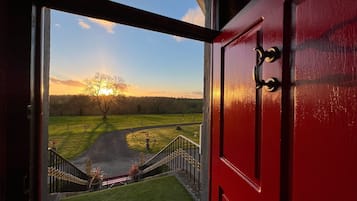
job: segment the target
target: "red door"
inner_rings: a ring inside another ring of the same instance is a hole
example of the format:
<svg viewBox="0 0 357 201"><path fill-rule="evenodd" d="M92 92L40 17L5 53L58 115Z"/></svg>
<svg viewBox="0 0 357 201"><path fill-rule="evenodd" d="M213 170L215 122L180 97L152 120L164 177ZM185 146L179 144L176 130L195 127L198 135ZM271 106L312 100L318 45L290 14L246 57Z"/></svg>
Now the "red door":
<svg viewBox="0 0 357 201"><path fill-rule="evenodd" d="M268 86L257 87L256 80L268 82L271 77L281 81L283 55L271 62L264 61L260 64L255 48L260 47L265 50L275 47L281 50L283 45L283 0L265 1L252 1L236 16L227 24L220 35L213 42L213 83L212 128L211 177L211 200L250 201L262 200L271 201L278 201L280 197L280 147L281 125L281 87L270 91Z"/></svg>
<svg viewBox="0 0 357 201"><path fill-rule="evenodd" d="M307 0L305 1L297 1L294 6L295 20L295 36L293 49L295 49L293 68L294 75L292 80L295 86L294 91L295 96L294 109L295 114L292 143L292 176L291 181L293 201L314 201L318 200L329 201L357 201L357 0L327 0L323 1Z"/></svg>
<svg viewBox="0 0 357 201"><path fill-rule="evenodd" d="M226 25L213 44L213 72L211 168L211 200L251 201L255 200L276 201L280 200L301 201L357 201L357 41L357 0L327 0L323 2L313 0L285 1L285 8L280 0L253 0L245 8ZM274 46L283 51L283 28L284 30L284 55L272 62L263 61L259 66L259 56L252 49L262 47L265 51ZM263 89L269 86L256 87L257 83L267 83L270 77L283 83L278 89L270 91Z"/></svg>

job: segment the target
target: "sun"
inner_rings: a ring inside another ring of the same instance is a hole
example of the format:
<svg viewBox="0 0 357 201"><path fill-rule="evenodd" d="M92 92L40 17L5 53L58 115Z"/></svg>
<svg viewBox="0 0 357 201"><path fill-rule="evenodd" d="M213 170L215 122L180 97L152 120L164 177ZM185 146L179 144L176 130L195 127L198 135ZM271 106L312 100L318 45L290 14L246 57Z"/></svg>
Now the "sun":
<svg viewBox="0 0 357 201"><path fill-rule="evenodd" d="M113 89L109 88L101 88L98 93L99 95L104 96L109 96L114 94L114 93Z"/></svg>

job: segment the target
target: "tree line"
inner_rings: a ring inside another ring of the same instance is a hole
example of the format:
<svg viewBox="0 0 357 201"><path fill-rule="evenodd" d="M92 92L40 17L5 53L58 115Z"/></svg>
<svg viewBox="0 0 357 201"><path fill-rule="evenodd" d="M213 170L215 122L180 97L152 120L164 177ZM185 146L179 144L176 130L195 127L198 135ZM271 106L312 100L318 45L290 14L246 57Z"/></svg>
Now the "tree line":
<svg viewBox="0 0 357 201"><path fill-rule="evenodd" d="M109 115L128 114L167 114L190 113L202 113L203 101L202 99L175 98L165 97L133 97L117 96L114 100L108 113ZM77 116L86 115L102 115L102 111L97 106L95 100L92 96L84 95L50 95L49 108L50 116L73 115L79 115Z"/></svg>

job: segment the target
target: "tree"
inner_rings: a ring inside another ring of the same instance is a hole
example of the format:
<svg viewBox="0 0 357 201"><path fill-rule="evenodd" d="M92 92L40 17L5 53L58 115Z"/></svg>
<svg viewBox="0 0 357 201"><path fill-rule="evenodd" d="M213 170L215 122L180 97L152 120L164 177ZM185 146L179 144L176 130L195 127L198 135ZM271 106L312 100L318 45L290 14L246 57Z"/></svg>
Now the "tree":
<svg viewBox="0 0 357 201"><path fill-rule="evenodd" d="M127 87L127 86L121 78L117 76L114 76L101 73L97 73L90 79L88 79L84 82L86 82L86 89L87 93L91 96L98 107L103 116L103 120L107 120L107 115L111 107L115 102L116 97L118 97Z"/></svg>

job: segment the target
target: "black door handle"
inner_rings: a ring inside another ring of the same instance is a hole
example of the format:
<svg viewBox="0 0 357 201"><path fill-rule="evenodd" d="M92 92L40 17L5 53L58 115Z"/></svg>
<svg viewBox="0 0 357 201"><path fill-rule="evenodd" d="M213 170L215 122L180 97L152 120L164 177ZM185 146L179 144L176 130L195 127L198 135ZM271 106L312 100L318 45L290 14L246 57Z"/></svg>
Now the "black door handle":
<svg viewBox="0 0 357 201"><path fill-rule="evenodd" d="M269 49L265 51L262 47L258 47L254 49L257 53L258 58L257 56L258 61L253 70L253 74L254 80L256 84L256 89L260 89L264 86L267 91L272 92L278 89L281 83L280 83L278 79L274 77L270 78L266 81L265 80L261 80L260 77L259 71L261 66L264 61L270 63L271 63L280 58L280 52L278 48L276 47L269 48Z"/></svg>

